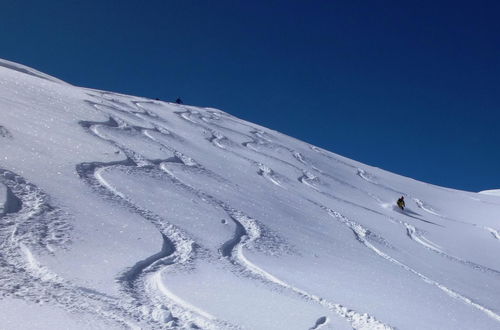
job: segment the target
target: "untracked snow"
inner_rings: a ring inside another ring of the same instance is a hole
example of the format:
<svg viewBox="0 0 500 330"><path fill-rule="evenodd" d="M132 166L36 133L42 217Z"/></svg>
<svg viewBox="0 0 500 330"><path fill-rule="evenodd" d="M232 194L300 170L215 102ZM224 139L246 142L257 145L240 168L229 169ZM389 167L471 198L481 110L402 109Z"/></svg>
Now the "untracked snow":
<svg viewBox="0 0 500 330"><path fill-rule="evenodd" d="M0 293L0 329L320 329L500 329L500 198L492 193L478 194L438 187L365 165L214 109L182 105L73 86L38 71L9 61L0 60ZM405 196L407 207L403 212L394 205L398 197Z"/></svg>
<svg viewBox="0 0 500 330"><path fill-rule="evenodd" d="M483 194L495 196L500 196L500 189L492 189L494 190L489 190L481 191L478 193Z"/></svg>

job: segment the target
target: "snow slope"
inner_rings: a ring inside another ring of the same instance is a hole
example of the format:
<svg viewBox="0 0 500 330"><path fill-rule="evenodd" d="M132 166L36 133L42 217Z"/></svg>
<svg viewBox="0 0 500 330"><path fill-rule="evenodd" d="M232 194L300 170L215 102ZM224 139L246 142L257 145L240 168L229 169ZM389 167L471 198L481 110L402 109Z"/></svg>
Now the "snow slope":
<svg viewBox="0 0 500 330"><path fill-rule="evenodd" d="M500 189L495 189L491 190L485 190L478 193L482 194L497 196L500 196Z"/></svg>
<svg viewBox="0 0 500 330"><path fill-rule="evenodd" d="M343 157L257 125L239 119L217 109L195 107L76 87L13 62L1 61L0 70L0 304L0 328L75 329L141 328L146 329L425 329L500 329L500 198L444 188L406 178ZM403 212L394 207L394 201L403 194L408 208Z"/></svg>

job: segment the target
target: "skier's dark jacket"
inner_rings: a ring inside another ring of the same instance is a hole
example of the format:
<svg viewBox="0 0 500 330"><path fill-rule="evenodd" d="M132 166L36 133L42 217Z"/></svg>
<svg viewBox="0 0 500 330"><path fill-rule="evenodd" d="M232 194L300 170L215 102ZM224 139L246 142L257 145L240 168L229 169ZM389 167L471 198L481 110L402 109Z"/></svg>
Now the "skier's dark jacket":
<svg viewBox="0 0 500 330"><path fill-rule="evenodd" d="M398 199L397 202L398 207L402 208L402 210L405 206L404 197L402 197Z"/></svg>

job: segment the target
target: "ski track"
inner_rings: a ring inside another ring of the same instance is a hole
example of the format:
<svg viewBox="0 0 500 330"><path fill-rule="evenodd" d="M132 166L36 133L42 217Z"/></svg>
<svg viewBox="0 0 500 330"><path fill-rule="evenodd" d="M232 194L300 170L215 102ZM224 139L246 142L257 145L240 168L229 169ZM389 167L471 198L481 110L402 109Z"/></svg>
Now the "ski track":
<svg viewBox="0 0 500 330"><path fill-rule="evenodd" d="M258 166L259 168L258 173L261 177L262 176L274 184L278 186L282 187L282 186L275 173L272 169L267 166L263 164L259 163Z"/></svg>
<svg viewBox="0 0 500 330"><path fill-rule="evenodd" d="M428 249L448 259L470 267L475 270L492 273L496 275L500 275L500 271L466 260L450 255L441 250L437 245L429 241L424 237L422 235L420 230L404 221L399 220L381 213L359 205L355 205L370 211L383 216L393 222L404 226L408 237ZM432 214L441 218L445 218L424 205L426 204L418 199L414 199L419 207L427 212ZM352 205L353 203L339 198L324 192L319 191L317 188L308 183L304 182L317 191L329 197L342 202L347 203ZM405 213L405 215L417 220L436 225L436 223L413 216ZM448 219L452 221L456 220Z"/></svg>
<svg viewBox="0 0 500 330"><path fill-rule="evenodd" d="M344 219L347 221L340 221L352 230L359 241L383 258L396 264L413 273L418 276L426 282L434 285L452 297L458 299L471 306L482 311L489 316L500 321L500 316L491 310L473 301L469 298L464 296L429 278L408 266L400 262L379 250L366 240L369 235L373 236L373 233L363 227L359 224L348 219L339 213L314 202L313 203L328 211L329 214L333 214L338 219ZM438 246L431 242L421 235L420 231L413 226L405 222L390 217L391 222L396 222L405 226L408 237L422 246L450 260L467 266L478 271L491 273L495 275L500 275L499 271L482 265L450 255L441 250ZM320 191L314 186L309 183L299 179L299 180L319 192L337 200L351 204L351 202L343 200L327 193ZM418 206L428 212L439 217L443 217L432 210L424 206L424 203L416 199ZM358 169L358 175L367 175L363 170ZM433 223L413 216L410 217L430 223ZM363 177L364 179L377 185L379 184L371 181ZM379 213L367 208L360 206L372 212ZM380 240L381 237L376 236ZM391 188L385 187L391 190Z"/></svg>
<svg viewBox="0 0 500 330"><path fill-rule="evenodd" d="M250 147L251 144L266 146L273 146L284 150L288 152L301 164L309 167L320 174L329 178L340 184L361 192L381 203L380 198L371 193L358 188L351 184L335 177L307 163L306 159L301 153L280 144L274 143L270 139L263 137L266 133L246 124L245 126L251 127L250 136L223 126L217 125L220 130L228 130L250 139L251 141L243 142L242 145L260 155L281 163L294 169L302 175L297 179L302 183L307 185L315 190L319 191L316 185L321 183L321 179L307 170L299 167L289 162ZM259 167L258 174L264 177L273 183L283 188L285 188L277 177L278 175L271 169L264 165L266 170L261 169L263 164L256 162L252 159L239 154L221 145L221 142L214 144L214 145ZM219 132L215 135L212 130L204 124L200 123L193 119L194 115L189 109L182 112L175 112L180 118L185 120L194 126L202 128L203 130L211 132L211 138L208 140L213 143L214 138L220 141L231 141ZM334 160L350 168L360 169L348 163L327 155L323 155L329 159ZM358 207L365 208L364 206L343 200L342 201ZM203 119L204 117L197 112L198 118ZM318 152L316 147L311 146L312 149Z"/></svg>
<svg viewBox="0 0 500 330"><path fill-rule="evenodd" d="M471 299L426 276L400 261L383 252L370 243L369 239L371 232L359 224L336 211L330 209L324 206L319 206L322 208L330 215L345 225L352 230L358 240L368 248L381 257L390 262L393 263L415 275L425 282L438 288L451 297L456 299L474 308L479 310L497 321L500 321L500 316L490 309L475 302Z"/></svg>
<svg viewBox="0 0 500 330"><path fill-rule="evenodd" d="M132 292L134 289L135 283L144 272L145 274L145 270L152 266L152 265L158 261L166 258L174 254L175 250L175 246L173 242L164 234L162 234L163 243L160 252L157 253L143 260L138 261L137 263L118 277L118 281L123 283L125 287L126 285ZM168 263L173 263L173 261L169 261ZM166 263L165 261L162 263Z"/></svg>
<svg viewBox="0 0 500 330"><path fill-rule="evenodd" d="M299 167L291 163L253 148L249 146L253 144L265 146L269 146L269 145L286 150L302 165L310 168L314 171L340 184L361 192L376 200L377 202L382 203L379 197L371 193L361 189L347 182L329 174L314 166L308 163L305 157L301 153L280 144L273 143L268 139L262 137L263 133L257 130L250 131L255 137L248 136L236 131L234 132L251 139L251 141L243 142L242 145L263 156L279 162L294 169L298 172L302 172L302 175L298 178L299 182L303 183L316 190L320 190L315 186L321 183L321 179L307 170ZM354 168L359 169L346 162L341 161L333 157L327 156L330 159L332 159L350 168ZM249 161L254 162L253 160L240 155L234 152L232 153ZM222 126L218 126L222 129L232 130ZM270 181L274 183L274 179Z"/></svg>
<svg viewBox="0 0 500 330"><path fill-rule="evenodd" d="M217 131L207 126L206 127L206 122L200 123L192 118L195 114L186 108L185 111L179 111L175 112L179 117L195 127L201 129L209 134L207 140L217 147L226 151L230 152L235 155L246 160L255 165L259 166L261 164L254 160L227 149L226 144L229 146L237 146L237 144L233 142L219 131ZM288 166L290 166L301 172L303 171L296 166L288 162L268 154L263 153L252 148L247 147L251 144L265 144L269 142L269 140L256 139L252 136L218 125L220 130L227 130L252 140L247 142L243 142L242 145L253 151L261 155L282 163ZM250 126L248 127L252 128L251 134L257 134L257 136L264 133ZM198 117L203 120L201 115ZM290 150L284 147L286 150Z"/></svg>
<svg viewBox="0 0 500 330"><path fill-rule="evenodd" d="M73 313L91 314L100 318L105 322L114 322L129 328L139 328L140 322L137 318L137 312L132 306L122 303L119 299L105 295L90 289L73 285L40 264L36 259L34 251L51 254L57 248L66 248L70 242L71 224L67 221L68 215L58 208L52 206L47 195L37 187L11 171L0 169L0 182L7 186L20 204L19 207L0 217L0 295L26 300L38 304L52 304Z"/></svg>
<svg viewBox="0 0 500 330"><path fill-rule="evenodd" d="M430 207L423 201L417 198L413 198L413 200L419 208L428 213L441 219L470 226L477 227L481 228L491 233L493 237L500 240L500 232L494 229L488 227L480 226L476 224L463 221L456 220L442 215L438 213ZM365 180L373 184L400 194L401 195L407 196L406 194L398 191L386 186L380 184L372 180L370 176L367 172L363 170L358 168L357 174ZM462 263L469 264L474 268L499 273L499 271L488 268L484 266L479 265L469 261L462 260L458 258L451 256L447 255L441 251L440 252L450 258ZM413 216L409 216L422 221L427 221ZM380 199L375 196L371 196L380 202ZM426 246L425 242L423 245ZM428 221L426 222L433 223ZM417 242L421 243L420 241Z"/></svg>
<svg viewBox="0 0 500 330"><path fill-rule="evenodd" d="M390 191L397 194L402 196L406 196L407 195L403 192L399 191L373 180L372 175L360 168L357 168L357 172L358 176L362 178L364 180L372 184L382 188L388 191Z"/></svg>
<svg viewBox="0 0 500 330"><path fill-rule="evenodd" d="M132 105L115 98L104 98L110 92L99 95L88 94L101 102L86 101L89 105L108 115L109 120L104 122L81 121L80 125L91 134L111 144L126 156L124 161L80 163L76 167L79 176L96 192L110 201L121 205L144 218L157 228L164 241L160 251L130 267L116 277L130 299L123 302L90 289L74 287L38 263L32 251L33 241L37 242L36 248L51 253L55 247L64 247L69 241L70 226L63 219L62 212L48 204L48 198L38 188L11 172L0 169L0 183L4 183L10 193L7 200L9 211L1 215L0 234L1 243L0 262L0 293L9 296L16 296L35 301L54 301L66 310L94 314L127 327L137 328L145 325L150 328L199 327L209 329L238 328L177 297L165 284L162 279L170 267L184 267L197 257L199 246L180 229L148 210L137 206L103 177L105 171L115 168L123 168L133 171L162 171L176 185L225 212L235 224L235 234L220 247L219 254L235 267L252 274L265 282L293 292L304 299L318 304L346 319L354 329L393 329L370 315L359 313L340 304L331 302L287 283L264 270L246 258L243 251L261 237L264 227L254 219L213 196L184 183L168 170L168 163L177 163L194 168L221 181L227 180L204 168L194 160L155 138L150 132L155 132L168 138L183 139L168 129L168 122L140 105L157 102L129 100ZM302 174L297 180L327 197L386 216L384 214L319 190L320 178L303 168L258 150L251 145L268 145L288 151L300 165L310 167L304 155L283 145L277 144L265 137L266 133L250 125L239 123L252 129L248 135L214 123L221 120L221 114L214 111L206 116L181 105L182 111L173 111L177 116L207 133L206 139L215 146L246 160L258 168L257 174L285 189L278 175L271 168L227 148L237 145L220 132L227 129L252 140L241 144L245 148L291 167ZM433 280L375 247L369 239L386 242L356 222L335 211L310 200L352 231L357 240L382 258L412 273L425 282L438 288L451 297L483 312L499 322L500 316L493 311ZM122 130L129 129L141 132L144 136L173 153L174 158L153 160L146 158L100 133L98 128L106 126ZM419 229L403 221L390 217L391 221L405 226L407 236L422 246L442 256L481 271L500 273L495 270L447 254L437 245L425 238ZM327 158L354 169L362 179L392 192L405 194L374 181L366 171L327 154L316 146L309 147ZM335 181L360 191L381 202L378 197L330 175L313 166L312 170ZM431 214L445 219L418 199L414 199L418 207ZM309 329L319 329L330 321L324 315ZM488 227L481 227L491 233L493 237L500 240L499 231ZM14 278L20 281L3 285ZM234 120L229 116L223 114L225 120ZM206 124L214 126L219 130L211 129ZM30 237L32 232L41 237Z"/></svg>
<svg viewBox="0 0 500 330"><path fill-rule="evenodd" d="M460 263L469 266L474 269L487 272L498 273L497 271L481 265L449 255L440 250L433 243L428 241L424 238L415 233L417 232L407 228L416 228L404 222L397 221L407 229L408 235L411 239L428 249L441 255L446 258ZM332 198L376 213L384 216L384 214L365 207L337 197L319 190L316 186L320 179L304 169L303 171L303 175L298 178L299 181L317 191ZM472 306L482 310L491 316L487 311L489 310L469 300L470 299L459 294L434 281L427 279L426 282L432 281L438 287L453 297L469 303ZM387 255L381 255L382 252L360 237L367 234L374 235L369 231L364 231L360 225L356 224L356 230L353 229L358 240L373 250L379 255L390 261L395 260ZM248 265L248 260L241 255L240 258L245 261L247 268L258 274L279 285L284 286L285 283L264 271L259 271L257 266ZM358 175L367 181L371 183L393 192L404 195L404 193L382 185L376 182L371 180L370 176L364 170L357 168ZM241 239L235 238L227 242L227 246L223 247L223 255L228 256L228 246L243 246L244 238L248 235L243 235ZM418 206L429 213L439 216L439 215L421 204L417 203ZM222 134L213 134L212 139L227 140ZM185 114L182 118L194 124L199 124L189 116L189 120ZM244 146L248 146L250 144L259 144L256 140L248 142L244 142ZM304 158L293 154L301 163L305 164ZM241 233L244 226L240 224L237 227L237 232ZM406 270L410 270L416 274L420 274L404 264ZM254 161L231 151L229 151L252 162ZM300 169L287 162L284 163L297 169ZM265 156L273 157L259 151L258 153ZM228 151L227 148L223 147L222 148L219 143L215 145ZM377 196L369 196L379 201L381 200L375 197ZM313 168L323 174L318 168ZM275 184L276 184L273 180L269 180ZM412 217L420 220L420 218ZM380 240L382 238L376 237ZM253 147L252 150L256 151ZM344 164L349 166L349 164Z"/></svg>
<svg viewBox="0 0 500 330"><path fill-rule="evenodd" d="M262 145L266 145L270 144L287 151L303 165L310 166L306 161L304 156L300 153L292 149L279 144L272 143L270 140L263 137L265 133L250 126L252 129L251 134L255 137L244 134L219 125L218 127L223 130L230 130L252 140L241 144L260 155L279 162L296 170L301 176L297 179L301 182L318 191L320 190L315 185L321 183L320 178L308 171L284 160L249 147L250 144ZM265 165L257 162L252 159L239 154L222 146L220 141L230 141L219 132L215 135L212 129L203 124L199 123L193 119L193 113L187 109L184 111L175 112L180 118L185 120L195 127L201 128L205 131L209 131L212 135L208 140L213 143L214 139L218 139L219 143L213 144L217 147L222 149L255 165L259 168L258 174L264 177L273 183L284 188L274 171ZM346 182L328 174L317 168L312 166L313 170L343 185L359 191L380 202L380 198L370 193L360 189ZM335 159L335 160L351 168L356 168L345 162ZM343 200L345 202L363 208L364 206ZM263 165L265 170L261 169ZM334 159L329 156L329 158Z"/></svg>
<svg viewBox="0 0 500 330"><path fill-rule="evenodd" d="M370 235L385 243L384 239L375 235L358 224L353 222L346 222L355 234L357 239L380 256L387 260L392 262L415 274L427 283L432 284L451 296L483 312L494 319L499 320L499 316L494 312L487 308L429 278L408 266L400 262L379 250L366 240L367 235ZM416 242L428 249L439 254L444 257L451 260L468 266L476 270L498 274L498 271L445 253L435 246L434 244L418 234L416 229L410 234L407 225L415 228L405 222L397 221L405 226L409 237ZM303 175L297 179L303 183L322 194L335 199L367 210L385 216L385 214L381 213L321 191L316 186L320 179L303 169ZM407 194L373 181L371 177L366 171L327 155L323 153L315 147L310 147L315 151L319 152L329 159L337 161L349 167L356 168L358 176L371 183L389 191L402 195ZM260 272L257 266L253 267L247 263L246 267L265 277L270 275L268 279L280 285L286 284L262 270ZM425 211L434 215L443 217L425 206L419 199L417 205ZM284 148L292 152L293 155L300 163L305 164L305 160L302 155L298 155L292 150ZM252 141L243 143L245 147L251 144L259 144L263 143L254 139ZM273 157L252 148L250 149L264 156ZM409 217L433 224L432 222L413 216ZM300 170L299 168L292 164L280 160L281 162ZM240 247L244 245L243 238L235 247ZM368 195L380 202L378 196ZM498 233L490 231L496 239ZM323 175L322 170L312 167ZM196 121L189 119L191 123L196 124ZM230 151L236 155L245 158L245 157ZM395 220L392 217L391 221ZM338 181L335 177L334 180Z"/></svg>
<svg viewBox="0 0 500 330"><path fill-rule="evenodd" d="M458 223L475 227L480 228L487 231L491 234L494 239L500 240L500 231L486 226L481 226L477 224L452 219L442 215L438 213L430 207L426 205L423 201L417 198L412 199L414 200L418 207L429 213L442 219ZM497 272L499 271L494 271Z"/></svg>
<svg viewBox="0 0 500 330"><path fill-rule="evenodd" d="M258 162L252 159L239 154L227 148L226 145L231 146L236 146L236 144L234 143L221 133L210 128L203 124L202 124L191 118L193 114L190 110L175 112L179 117L198 128L202 128L206 132L210 134L207 138L208 141L218 148L237 156L249 162L257 168L257 174L268 180L275 185L283 188L279 175L272 169L266 165ZM300 170L295 166L289 163L269 155L262 153L250 148L252 150L266 157L268 157L286 164ZM246 137L252 138L238 131L237 133ZM243 142L242 145L245 146L250 142ZM221 129L227 129L224 127L220 126Z"/></svg>
<svg viewBox="0 0 500 330"><path fill-rule="evenodd" d="M350 323L353 329L391 329L393 328L379 321L372 316L365 313L361 314L338 303L332 303L320 297L293 286L279 279L261 268L247 259L244 255L243 251L244 247L251 244L261 236L261 226L257 221L246 215L242 212L234 209L223 202L208 194L202 192L193 187L183 183L173 176L172 179L178 181L178 184L197 195L203 200L209 201L215 206L221 207L235 223L236 228L234 237L224 243L220 250L222 256L229 259L233 264L242 266L244 270L249 271L265 281L291 291L305 299L317 303L331 311L336 313ZM191 123L197 124L194 120L183 117ZM168 173L170 173L164 164L160 166ZM246 158L235 153L238 156Z"/></svg>
<svg viewBox="0 0 500 330"><path fill-rule="evenodd" d="M435 212L432 208L428 206L421 200L417 198L413 198L414 202L416 203L419 208L431 214L436 216L441 217L441 215Z"/></svg>
<svg viewBox="0 0 500 330"><path fill-rule="evenodd" d="M479 271L484 272L491 273L495 275L500 275L500 271L466 260L449 254L443 251L440 246L430 241L424 237L422 232L417 228L407 223L404 223L407 229L407 234L411 239L420 244L429 250L438 254L450 260L467 266Z"/></svg>
<svg viewBox="0 0 500 330"><path fill-rule="evenodd" d="M484 227L484 229L490 232L495 239L500 240L500 231L489 227Z"/></svg>
<svg viewBox="0 0 500 330"><path fill-rule="evenodd" d="M421 235L421 231L412 225L411 225L406 222L389 217L384 214L368 208L358 205L346 200L341 199L328 193L320 191L312 182L317 181L316 177L306 174L299 178L299 181L305 184L320 193L341 202L356 206L389 218L393 222L404 226L408 237L428 249L448 259L468 266L475 270L492 273L496 275L500 275L500 271L466 260L450 255L441 250L437 245L429 241ZM430 209L424 206L424 203L417 199L416 200L418 206L427 212L442 218L442 216ZM406 215L418 220L433 224L435 223L406 214ZM485 227L483 228L491 232L494 237L496 238L495 234L499 233L491 230Z"/></svg>
<svg viewBox="0 0 500 330"><path fill-rule="evenodd" d="M221 256L226 258L231 261L233 265L238 265L242 266L244 271L248 271L252 273L265 281L289 290L310 301L316 302L346 319L354 329L393 329L389 326L384 324L367 314L361 314L345 307L343 305L331 303L320 297L312 294L288 284L272 275L248 260L243 253L243 248L260 238L262 229L258 222L242 212L232 208L221 201L188 185L173 177L172 179L177 181L177 184L197 195L203 200L209 201L213 206L222 208L234 222L236 225L235 236L223 244L220 250Z"/></svg>
<svg viewBox="0 0 500 330"><path fill-rule="evenodd" d="M222 327L229 328L235 327L226 322L206 317L206 313L182 301L163 285L159 287L157 281L165 271L167 267L172 265L181 266L188 264L196 256L195 243L183 232L163 219L149 211L141 208L134 204L125 196L103 178L102 173L108 168L120 166L143 171L152 171L165 160L152 161L148 160L113 140L100 135L96 128L107 125L124 129L127 125L117 126L118 119L111 117L106 123L86 122L80 122L82 126L97 137L107 141L123 152L128 159L120 162L102 163L82 163L77 166L77 171L82 179L103 196L115 201L125 206L130 210L140 215L157 227L163 238L164 243L160 252L144 260L140 261L118 276L117 280L133 300L148 307L142 309L149 319L150 325L159 326L165 321L170 321L167 326L197 327L202 324L203 328L214 329ZM133 127L138 130L144 130L144 127ZM184 157L179 154L179 161Z"/></svg>

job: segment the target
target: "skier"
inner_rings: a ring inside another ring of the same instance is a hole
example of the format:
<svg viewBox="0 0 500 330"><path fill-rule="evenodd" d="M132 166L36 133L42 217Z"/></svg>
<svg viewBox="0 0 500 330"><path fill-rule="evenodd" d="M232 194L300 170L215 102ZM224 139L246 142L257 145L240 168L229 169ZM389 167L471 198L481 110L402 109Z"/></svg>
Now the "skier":
<svg viewBox="0 0 500 330"><path fill-rule="evenodd" d="M402 210L404 210L405 206L405 203L404 198L402 195L397 201L397 203L398 207Z"/></svg>
<svg viewBox="0 0 500 330"><path fill-rule="evenodd" d="M175 102L175 103L179 104L183 104L183 103L180 97L178 97Z"/></svg>

